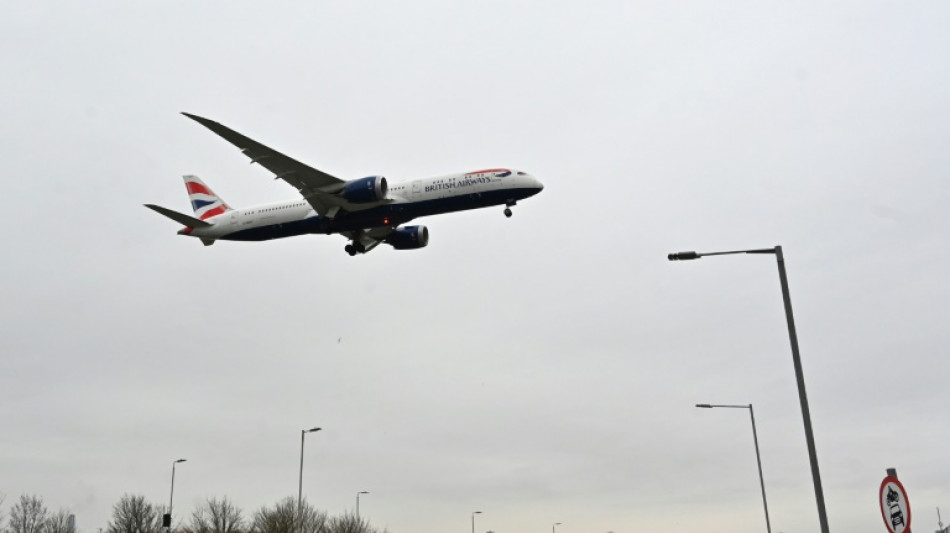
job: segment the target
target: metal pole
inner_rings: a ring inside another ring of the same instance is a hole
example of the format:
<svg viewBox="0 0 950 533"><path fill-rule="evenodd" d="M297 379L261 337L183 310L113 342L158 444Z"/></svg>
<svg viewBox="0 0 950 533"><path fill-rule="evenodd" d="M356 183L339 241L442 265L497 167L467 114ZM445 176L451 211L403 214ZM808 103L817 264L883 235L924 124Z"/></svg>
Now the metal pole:
<svg viewBox="0 0 950 533"><path fill-rule="evenodd" d="M808 403L800 357L798 341L795 327L785 266L784 258L781 246L775 246L775 252L780 278L792 352L807 444L820 525L821 533L829 533L829 527L827 519L824 499Z"/></svg>
<svg viewBox="0 0 950 533"><path fill-rule="evenodd" d="M170 533L172 528L171 524L172 514L172 509L174 489L175 471L177 461L173 461L172 475L171 480L171 487L169 509L169 525L168 529Z"/></svg>
<svg viewBox="0 0 950 533"><path fill-rule="evenodd" d="M356 495L356 516L359 521L360 513L360 495L365 494L369 494L369 492L367 491L359 491Z"/></svg>
<svg viewBox="0 0 950 533"><path fill-rule="evenodd" d="M170 500L169 504L168 515L169 521L168 532L171 533L172 529L172 512L174 489L174 485L176 465L181 462L185 462L187 460L182 458L174 461L173 462L172 474L171 481Z"/></svg>
<svg viewBox="0 0 950 533"><path fill-rule="evenodd" d="M301 443L300 466L298 490L298 516L300 516L302 526L302 478L303 470L304 448L304 438L306 433L319 431L323 428L317 427L309 429L301 430Z"/></svg>
<svg viewBox="0 0 950 533"><path fill-rule="evenodd" d="M306 430L301 430L301 440L300 463L299 475L298 492L298 518L302 511L302 479L304 456L304 443Z"/></svg>
<svg viewBox="0 0 950 533"><path fill-rule="evenodd" d="M750 413L757 463L763 502L768 533L771 533L770 522L768 511L767 503L761 459L757 437L757 431L755 423L753 406L751 403L747 405L723 405L701 404L695 404L699 408L727 408L748 409Z"/></svg>
<svg viewBox="0 0 950 533"><path fill-rule="evenodd" d="M751 420L756 453L759 476L766 522L767 526L767 532L771 533L770 523L768 511L765 487L761 460L757 438L757 434L752 403L748 405L749 408Z"/></svg>

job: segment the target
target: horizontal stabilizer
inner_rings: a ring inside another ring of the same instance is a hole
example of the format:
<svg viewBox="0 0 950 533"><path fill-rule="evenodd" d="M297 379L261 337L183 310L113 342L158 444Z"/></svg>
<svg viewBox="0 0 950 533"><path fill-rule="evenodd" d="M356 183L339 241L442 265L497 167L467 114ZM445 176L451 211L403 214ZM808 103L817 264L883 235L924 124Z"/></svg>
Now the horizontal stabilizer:
<svg viewBox="0 0 950 533"><path fill-rule="evenodd" d="M202 220L153 204L143 204L148 208L188 227L194 228L207 227L212 225L212 224Z"/></svg>

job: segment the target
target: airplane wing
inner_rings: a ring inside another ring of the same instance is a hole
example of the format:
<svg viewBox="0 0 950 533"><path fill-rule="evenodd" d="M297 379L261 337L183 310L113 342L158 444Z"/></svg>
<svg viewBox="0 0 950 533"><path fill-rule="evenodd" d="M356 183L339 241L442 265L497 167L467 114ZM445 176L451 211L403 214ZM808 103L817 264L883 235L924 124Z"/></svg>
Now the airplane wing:
<svg viewBox="0 0 950 533"><path fill-rule="evenodd" d="M374 208L392 202L389 199L373 202L355 204L347 201L336 194L343 189L345 181L302 163L245 136L215 121L184 112L182 114L198 122L237 147L255 163L259 164L296 188L319 215L334 218L339 211L357 211Z"/></svg>
<svg viewBox="0 0 950 533"><path fill-rule="evenodd" d="M342 188L344 181L300 162L247 137L215 121L184 112L182 114L198 122L237 147L255 163L259 164L300 191L303 196L309 200L311 196L321 193L333 193Z"/></svg>

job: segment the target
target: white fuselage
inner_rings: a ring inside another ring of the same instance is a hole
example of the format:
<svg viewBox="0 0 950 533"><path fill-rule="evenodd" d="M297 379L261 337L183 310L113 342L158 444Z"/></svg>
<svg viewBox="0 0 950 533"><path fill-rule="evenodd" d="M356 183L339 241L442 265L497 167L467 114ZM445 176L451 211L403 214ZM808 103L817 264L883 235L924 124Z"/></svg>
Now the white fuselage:
<svg viewBox="0 0 950 533"><path fill-rule="evenodd" d="M182 230L184 234L206 239L239 240L264 240L308 233L333 233L368 227L395 226L421 216L506 204L513 205L517 201L540 192L544 185L528 173L504 169L492 169L402 182L390 185L387 197L390 202L361 211L356 211L334 218L323 217L304 199L230 210L206 220L211 226Z"/></svg>

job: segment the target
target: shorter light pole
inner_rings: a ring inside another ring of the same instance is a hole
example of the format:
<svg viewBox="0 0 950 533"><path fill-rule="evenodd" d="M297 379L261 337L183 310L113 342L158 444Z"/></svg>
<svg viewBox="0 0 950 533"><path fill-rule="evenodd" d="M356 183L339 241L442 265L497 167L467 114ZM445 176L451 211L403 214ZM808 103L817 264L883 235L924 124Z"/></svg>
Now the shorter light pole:
<svg viewBox="0 0 950 533"><path fill-rule="evenodd" d="M305 434L308 433L320 431L323 428L317 427L305 430L301 430L301 445L300 466L298 490L298 512L300 511L302 504L302 480L303 468L304 450Z"/></svg>
<svg viewBox="0 0 950 533"><path fill-rule="evenodd" d="M172 526L172 516L173 498L174 492L175 470L177 464L181 463L186 461L186 459L182 458L177 460L173 461L171 484L170 501L169 505L168 518L168 531L171 532Z"/></svg>
<svg viewBox="0 0 950 533"><path fill-rule="evenodd" d="M359 504L360 500L360 495L366 494L370 494L369 493L368 491L361 491L356 494L356 516L358 521L359 521L360 515L360 510L359 512L360 506Z"/></svg>
<svg viewBox="0 0 950 533"><path fill-rule="evenodd" d="M552 533L556 533L555 530L555 529L557 525L561 525L563 524L559 522L552 524Z"/></svg>
<svg viewBox="0 0 950 533"><path fill-rule="evenodd" d="M753 408L752 404L744 405L723 405L701 404L695 404L699 408L731 408L748 409L750 413L754 441L762 496L765 516L767 527L767 532L771 533L770 523L767 504L765 488L758 442Z"/></svg>
<svg viewBox="0 0 950 533"><path fill-rule="evenodd" d="M309 429L301 430L301 444L300 465L298 491L298 505L297 507L299 524L302 526L302 482L303 470L304 452L305 434L319 431L323 428L317 427Z"/></svg>
<svg viewBox="0 0 950 533"><path fill-rule="evenodd" d="M482 512L480 511L473 511L471 515L472 529L472 533L476 532L475 531L475 515L478 514L482 514Z"/></svg>

